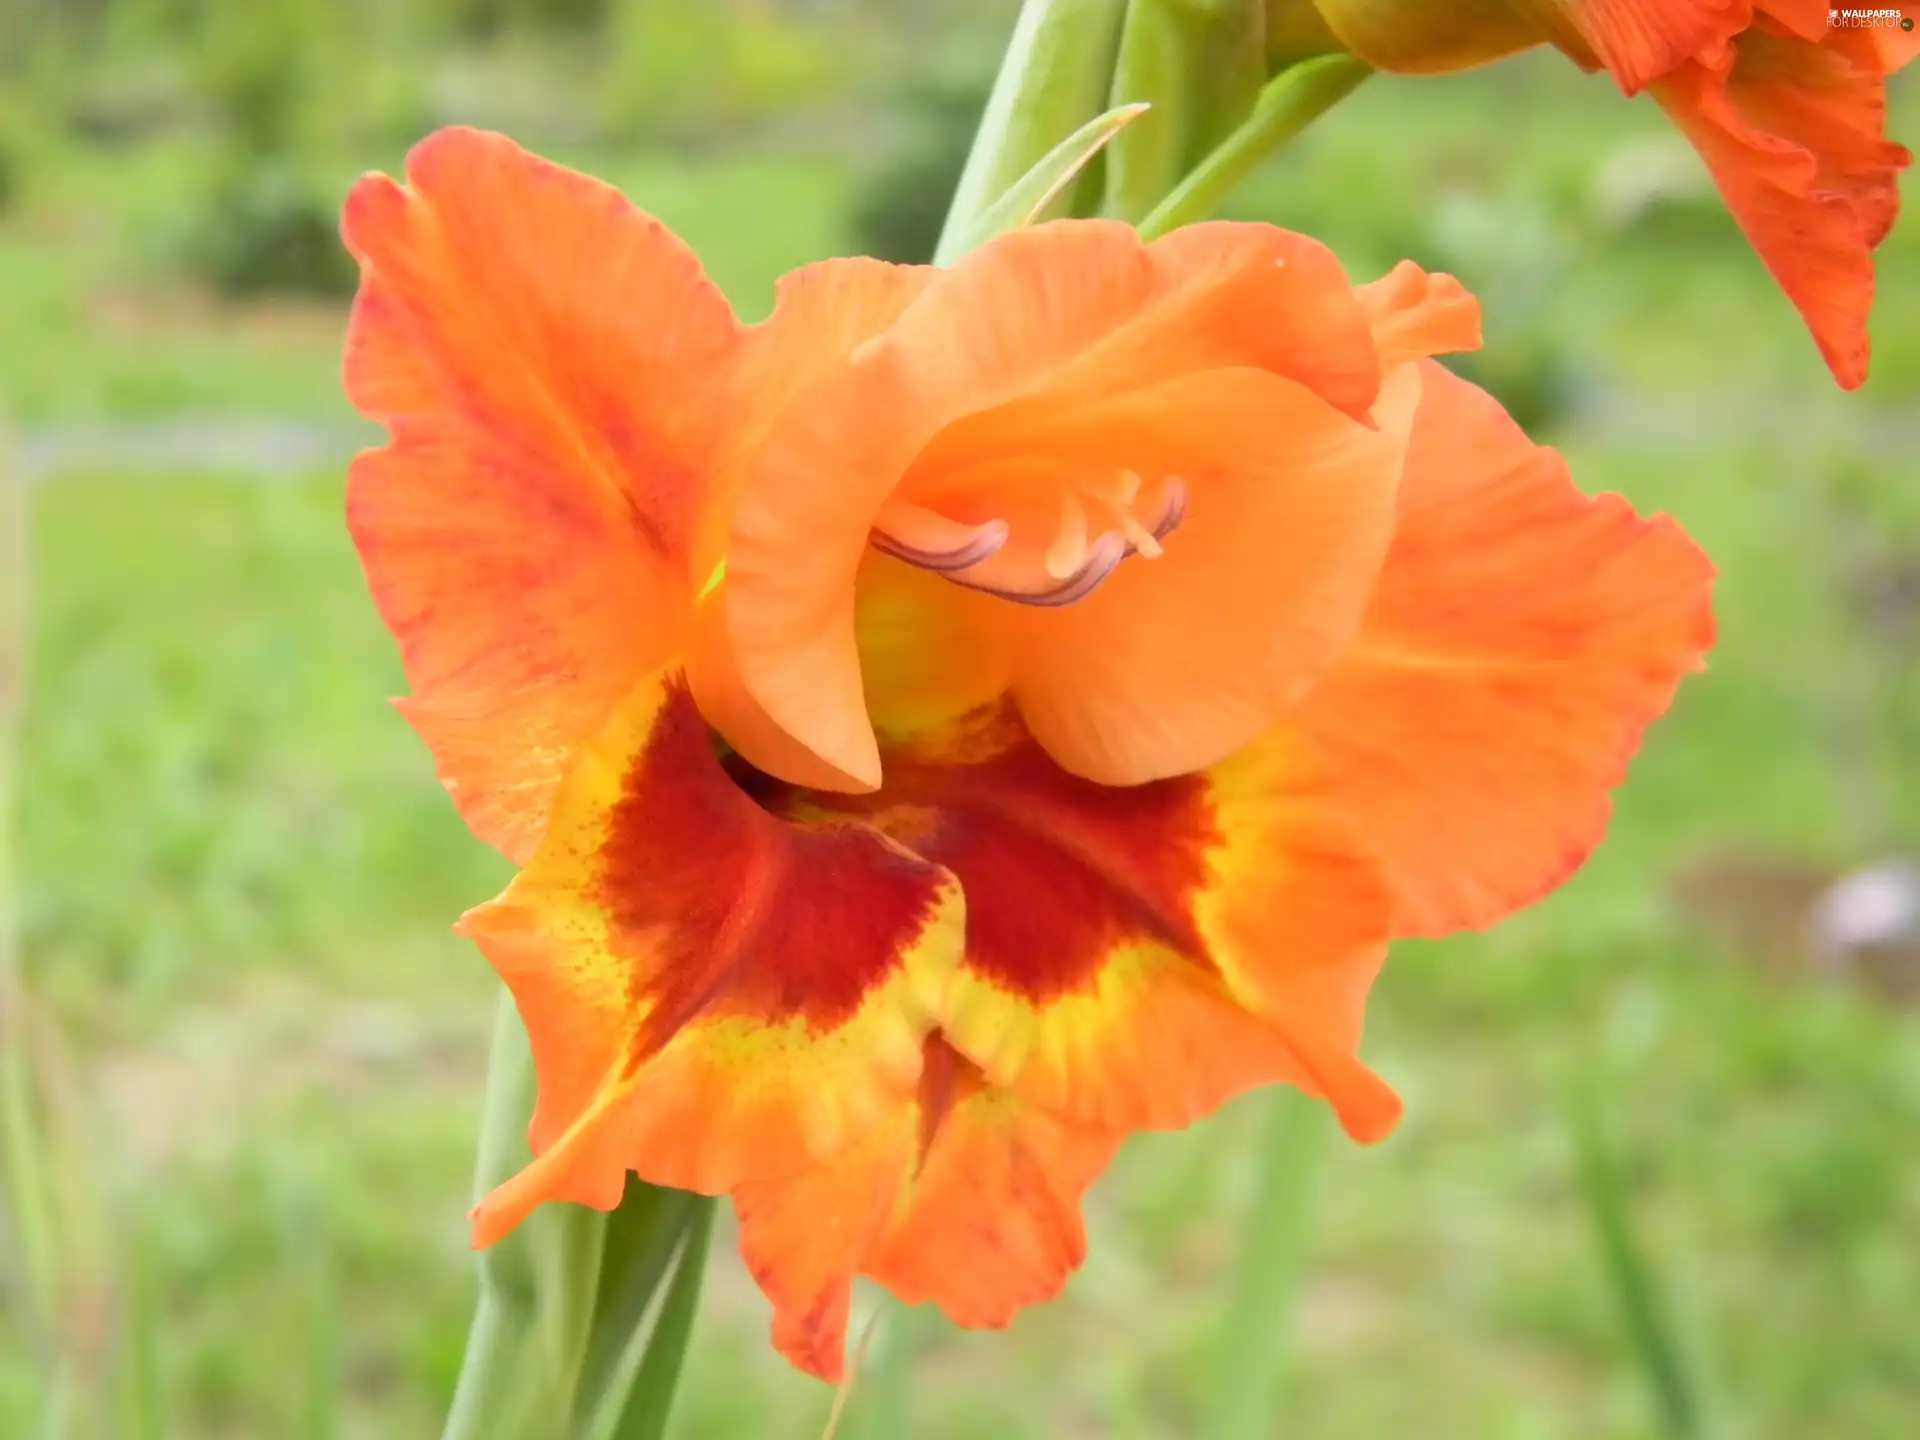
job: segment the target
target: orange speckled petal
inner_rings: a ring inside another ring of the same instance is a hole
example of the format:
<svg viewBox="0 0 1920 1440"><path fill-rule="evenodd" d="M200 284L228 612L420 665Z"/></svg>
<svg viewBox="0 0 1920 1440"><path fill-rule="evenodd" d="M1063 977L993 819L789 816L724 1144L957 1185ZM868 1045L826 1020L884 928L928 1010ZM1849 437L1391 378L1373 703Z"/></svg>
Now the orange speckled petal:
<svg viewBox="0 0 1920 1440"><path fill-rule="evenodd" d="M406 186L376 174L359 181L346 202L343 232L363 271L345 350L346 390L361 413L387 427L392 443L358 457L349 475L348 516L380 612L399 640L414 694L403 706L432 749L450 793L477 834L522 861L540 838L560 775L621 695L679 647L696 586L691 553L728 425L740 329L687 247L607 186L527 154L500 136L453 128L426 139L410 154Z"/></svg>
<svg viewBox="0 0 1920 1440"><path fill-rule="evenodd" d="M911 1095L921 1069L921 1046L961 950L962 902L953 878L860 825L795 825L771 816L729 778L678 671L647 679L584 753L561 788L552 825L538 852L501 897L462 921L512 990L531 1039L540 1090L530 1138L537 1160L483 1201L475 1216L479 1244L498 1239L544 1199L569 1199L604 1208L617 1203L628 1169L650 1182L717 1194L751 1176L792 1172L855 1142Z"/></svg>
<svg viewBox="0 0 1920 1440"><path fill-rule="evenodd" d="M1350 826L1375 849L1394 890L1397 933L1431 935L1489 925L1561 883L1599 842L1609 810L1609 790L1621 781L1644 728L1666 709L1681 677L1699 668L1713 635L1709 561L1670 518L1641 519L1618 495L1587 496L1575 488L1559 455L1530 442L1492 397L1429 362L1401 494L1401 525L1371 608L1352 653L1286 722Z"/></svg>
<svg viewBox="0 0 1920 1440"><path fill-rule="evenodd" d="M907 1304L936 1303L959 1326L1004 1328L1021 1308L1054 1298L1087 1253L1080 1198L1116 1154L1123 1136L1072 1124L985 1082L979 1071L943 1041L929 1041L920 1091L915 1101L856 1147L800 1175L742 1185L735 1193L744 1257L774 1306L775 1345L797 1365L831 1382L841 1381L851 1282L856 1272L869 1275Z"/></svg>
<svg viewBox="0 0 1920 1440"><path fill-rule="evenodd" d="M1264 742L1201 775L1118 789L1080 779L1053 763L1010 709L1000 707L938 737L886 748L888 783L881 796L814 796L810 802L858 815L958 878L967 895L966 957L940 1018L945 1036L998 1086L1078 1123L1112 1130L1183 1127L1251 1086L1284 1080L1328 1099L1355 1135L1376 1139L1394 1123L1399 1103L1356 1056L1364 997L1383 956L1391 906L1372 863Z"/></svg>

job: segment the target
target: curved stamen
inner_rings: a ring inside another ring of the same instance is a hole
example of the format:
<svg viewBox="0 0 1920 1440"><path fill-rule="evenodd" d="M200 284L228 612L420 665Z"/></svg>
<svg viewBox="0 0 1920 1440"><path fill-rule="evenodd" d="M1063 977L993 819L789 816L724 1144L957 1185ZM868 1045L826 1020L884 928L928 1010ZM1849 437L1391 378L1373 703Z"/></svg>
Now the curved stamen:
<svg viewBox="0 0 1920 1440"><path fill-rule="evenodd" d="M1108 531L1091 545L1081 568L1057 586L1039 590L1025 590L960 573L948 574L946 578L956 584L1017 603L1041 607L1067 606L1087 596L1109 577L1131 551L1118 532Z"/></svg>
<svg viewBox="0 0 1920 1440"><path fill-rule="evenodd" d="M884 553L939 574L957 584L1016 603L1044 607L1070 606L1093 592L1131 555L1155 560L1163 553L1160 542L1183 522L1188 504L1187 482L1173 475L1159 482L1156 518L1148 525L1133 508L1143 487L1136 472L1121 470L1106 478L1062 489L1059 528L1044 552L1018 546L1009 551L1011 525L1001 518L977 524L959 522L924 507L896 499L883 508L870 531L870 544ZM1111 515L1111 525L1095 533L1088 509L1095 502Z"/></svg>
<svg viewBox="0 0 1920 1440"><path fill-rule="evenodd" d="M1188 492L1185 480L1175 476L1167 476L1163 483L1164 490L1161 516L1150 531L1156 541L1163 539L1181 524L1185 517L1188 501Z"/></svg>
<svg viewBox="0 0 1920 1440"><path fill-rule="evenodd" d="M929 571L945 574L967 569L998 553L1006 544L1011 530L1004 520L996 519L970 526L908 502L896 500L884 506L869 533L869 543L882 552Z"/></svg>

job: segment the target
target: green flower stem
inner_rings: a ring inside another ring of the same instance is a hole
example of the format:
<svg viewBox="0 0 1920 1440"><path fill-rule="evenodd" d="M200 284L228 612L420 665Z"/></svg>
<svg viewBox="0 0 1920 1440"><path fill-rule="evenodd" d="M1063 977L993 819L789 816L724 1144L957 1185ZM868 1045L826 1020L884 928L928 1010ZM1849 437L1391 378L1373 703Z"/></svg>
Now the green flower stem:
<svg viewBox="0 0 1920 1440"><path fill-rule="evenodd" d="M577 1394L599 1298L609 1215L574 1204L547 1205L524 1226L538 1254L540 1345L550 1390L560 1398L560 1410L570 1417L579 1414Z"/></svg>
<svg viewBox="0 0 1920 1440"><path fill-rule="evenodd" d="M602 1264L602 1279L577 1388L576 1419L596 1422L627 1392L639 1361L635 1344L659 1286L683 1249L688 1233L714 1205L712 1198L630 1181L621 1205L609 1219Z"/></svg>
<svg viewBox="0 0 1920 1440"><path fill-rule="evenodd" d="M1056 147L1086 123L1109 109L1109 90L1127 0L1026 0L955 194L937 250L951 256L959 236L977 230L981 216Z"/></svg>
<svg viewBox="0 0 1920 1440"><path fill-rule="evenodd" d="M966 227L948 229L935 255L935 264L946 265L997 236L1045 217L1085 168L1122 129L1142 116L1150 107L1140 104L1121 106L1095 117L1049 152Z"/></svg>
<svg viewBox="0 0 1920 1440"><path fill-rule="evenodd" d="M538 1341L541 1295L531 1236L519 1232L477 1255L479 1294L462 1367L443 1440L498 1440L527 1434L540 1401L557 1405L562 1398L542 1372ZM476 1170L476 1201L525 1163L532 1090L531 1052L510 995L502 993L491 1052Z"/></svg>
<svg viewBox="0 0 1920 1440"><path fill-rule="evenodd" d="M609 1440L663 1440L699 1304L715 1211L712 1200L696 1196L697 1204L692 1208L670 1286L639 1362L638 1372Z"/></svg>
<svg viewBox="0 0 1920 1440"><path fill-rule="evenodd" d="M1339 54L1306 61L1281 73L1264 87L1250 117L1202 161L1138 226L1148 240L1213 214L1235 188L1262 162L1359 85L1373 71L1356 58Z"/></svg>
<svg viewBox="0 0 1920 1440"><path fill-rule="evenodd" d="M850 1385L856 1380L858 1393L840 1427L847 1440L882 1440L911 1434L910 1387L917 1360L944 1322L933 1306L907 1306L888 1299L872 1323L876 1329L868 1357L862 1362L857 1377L850 1377ZM835 1440L832 1427L821 1440Z"/></svg>
<svg viewBox="0 0 1920 1440"><path fill-rule="evenodd" d="M1213 1363L1205 1433L1207 1440L1255 1440L1278 1433L1275 1376L1284 1356L1287 1328L1297 1300L1311 1239L1315 1180L1327 1136L1325 1115L1318 1103L1289 1088L1264 1097L1271 1110L1261 1144L1255 1190L1238 1254L1232 1291L1211 1351Z"/></svg>
<svg viewBox="0 0 1920 1440"><path fill-rule="evenodd" d="M609 1214L572 1204L544 1204L513 1233L478 1255L479 1297L444 1440L540 1440L593 1435L603 1418L628 1413L666 1414L697 1301L712 1200L631 1180L620 1206ZM535 1090L530 1046L510 996L503 994L493 1043L476 1171L476 1196L482 1196L522 1168L532 1158L525 1138ZM643 1342L642 1325L669 1272L675 1288Z"/></svg>
<svg viewBox="0 0 1920 1440"><path fill-rule="evenodd" d="M1621 1319L1666 1433L1676 1440L1689 1440L1703 1432L1699 1388L1669 1320L1662 1289L1635 1236L1629 1199L1602 1117L1594 1081L1578 1076L1567 1087L1565 1110L1583 1194L1599 1245L1603 1267L1620 1312Z"/></svg>
<svg viewBox="0 0 1920 1440"><path fill-rule="evenodd" d="M13 463L7 430L0 424L0 1139L4 1144L4 1204L0 1211L11 1218L14 1242L26 1279L27 1306L53 1372L64 1363L59 1336L59 1259L56 1240L54 1192L45 1140L36 1110L18 940L14 856L19 730L23 715L27 641L28 501L25 477ZM56 1424L60 1384L50 1379L47 1426Z"/></svg>
<svg viewBox="0 0 1920 1440"><path fill-rule="evenodd" d="M1175 188L1191 167L1243 123L1253 109L1267 77L1264 37L1264 0L1130 0L1113 79L1112 104L1147 103L1153 112L1116 138L1107 152L1104 213L1126 221L1140 221Z"/></svg>

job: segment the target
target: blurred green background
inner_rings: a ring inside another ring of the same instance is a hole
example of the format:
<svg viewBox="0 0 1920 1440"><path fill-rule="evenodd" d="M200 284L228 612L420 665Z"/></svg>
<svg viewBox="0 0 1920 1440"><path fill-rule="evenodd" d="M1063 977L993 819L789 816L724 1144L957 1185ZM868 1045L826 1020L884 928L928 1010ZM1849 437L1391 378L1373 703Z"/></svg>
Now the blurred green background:
<svg viewBox="0 0 1920 1440"><path fill-rule="evenodd" d="M52 1249L0 1225L0 1436L32 1436L51 1380L30 1317L49 1295L79 1399L137 1393L113 1434L375 1440L437 1434L473 1299L464 1214L495 982L449 921L502 884L507 868L462 830L414 736L384 702L405 687L341 523L343 461L365 442L336 379L350 271L333 235L345 186L441 122L481 123L614 181L691 241L744 314L764 314L779 272L839 252L924 257L1013 14L1009 1L11 0L0 11L0 388L31 516L31 632L14 878L27 1001L12 1043L42 1098L58 1204ZM1654 1435L1660 1425L1589 1221L1561 1099L1571 1084L1598 1094L1624 1192L1704 1410L1724 1435L1905 1440L1920 1426L1920 957L1911 941L1840 953L1809 938L1820 895L1839 876L1920 851L1920 221L1909 217L1882 249L1872 382L1844 397L1660 112L1544 54L1447 81L1373 80L1246 187L1235 211L1319 234L1365 279L1404 256L1457 273L1487 302L1488 352L1467 367L1572 460L1584 483L1678 515L1720 562L1721 645L1638 760L1607 847L1570 886L1493 935L1399 948L1376 994L1367 1053L1409 1102L1400 1133L1364 1150L1263 1094L1185 1133L1138 1139L1088 1202L1093 1254L1064 1297L999 1334L960 1334L921 1314L886 1327L842 1433L864 1437L1577 1437ZM832 1397L771 1353L765 1307L722 1234L674 1433L684 1437L816 1437ZM1896 85L1894 135L1920 140L1920 103Z"/></svg>

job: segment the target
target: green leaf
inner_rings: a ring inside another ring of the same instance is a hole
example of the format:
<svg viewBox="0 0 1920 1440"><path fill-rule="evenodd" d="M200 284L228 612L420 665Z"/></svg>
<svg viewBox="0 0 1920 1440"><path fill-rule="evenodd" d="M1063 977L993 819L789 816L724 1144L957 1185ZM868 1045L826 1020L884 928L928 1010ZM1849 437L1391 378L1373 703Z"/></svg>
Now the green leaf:
<svg viewBox="0 0 1920 1440"><path fill-rule="evenodd" d="M665 1276L692 1225L709 1203L706 1198L687 1192L647 1185L630 1176L626 1193L608 1222L599 1291L578 1384L575 1411L577 1420L600 1417L631 1373L636 1341Z"/></svg>
<svg viewBox="0 0 1920 1440"><path fill-rule="evenodd" d="M849 1440L882 1440L910 1434L910 1388L916 1364L930 1337L938 1333L945 1320L933 1306L906 1306L888 1297L869 1322L870 1357L861 1359L836 1401L836 1407L822 1440L834 1440L837 1434ZM860 1394L845 1417L839 1412L857 1378Z"/></svg>
<svg viewBox="0 0 1920 1440"><path fill-rule="evenodd" d="M1325 1116L1318 1105L1296 1091L1284 1090L1266 1097L1272 1108L1263 1140L1254 1195L1234 1272L1234 1286L1211 1351L1211 1383L1207 1409L1206 1440L1262 1440L1277 1433L1275 1374L1283 1359L1287 1330L1298 1296L1311 1237L1314 1181L1326 1137Z"/></svg>
<svg viewBox="0 0 1920 1440"><path fill-rule="evenodd" d="M59 1324L60 1259L54 1218L55 1206L50 1157L34 1091L24 997L14 980L0 972L0 1130L4 1135L4 1214L11 1220L12 1241L24 1271L26 1312L41 1343L50 1351L55 1347ZM0 967L12 968L10 937L0 933ZM6 805L11 776L0 772L0 805ZM10 917L0 917L0 929L11 930ZM0 758L0 771L9 765L7 758ZM9 815L0 829L11 829ZM0 897L0 904L10 904L10 896ZM0 835L0 852L8 840Z"/></svg>
<svg viewBox="0 0 1920 1440"><path fill-rule="evenodd" d="M1109 107L1108 96L1126 0L1025 0L951 206L937 253L951 257L961 253L956 236L976 230L979 218L1059 144Z"/></svg>
<svg viewBox="0 0 1920 1440"><path fill-rule="evenodd" d="M663 1440L700 1300L715 1209L712 1199L697 1197L700 1201L681 1245L672 1281L647 1339L637 1376L608 1440Z"/></svg>
<svg viewBox="0 0 1920 1440"><path fill-rule="evenodd" d="M598 1277L598 1242L590 1237L568 1238L567 1231L602 1232L606 1217L578 1205L545 1205L511 1235L476 1255L479 1296L443 1440L515 1440L564 1432ZM534 1076L530 1045L509 993L502 991L491 1052L476 1166L476 1200L514 1174L531 1159L526 1134L533 1103ZM581 1268L587 1253L593 1256L592 1270Z"/></svg>
<svg viewBox="0 0 1920 1440"><path fill-rule="evenodd" d="M340 1304L335 1288L331 1248L318 1217L308 1214L300 1228L306 1238L299 1251L307 1316L307 1402L303 1440L334 1440L340 1432L338 1399L340 1386Z"/></svg>
<svg viewBox="0 0 1920 1440"><path fill-rule="evenodd" d="M632 1402L627 1383L670 1389L679 1361L663 1376L660 1346L685 1350L685 1335L674 1340L675 1307L697 1301L697 1274L712 1216L709 1198L630 1181L620 1206L609 1215L573 1203L540 1206L515 1232L478 1255L479 1296L444 1440L552 1440L561 1435L590 1436ZM503 994L491 1056L476 1173L476 1195L484 1195L529 1162L526 1129L533 1102L533 1067L526 1035L510 996ZM673 1286L642 1346L643 1323L678 1255Z"/></svg>
<svg viewBox="0 0 1920 1440"><path fill-rule="evenodd" d="M1266 75L1264 0L1130 0L1110 94L1114 104L1151 103L1155 113L1116 141L1107 156L1105 213L1138 222L1172 191L1189 170L1247 119L1259 97Z"/></svg>
<svg viewBox="0 0 1920 1440"><path fill-rule="evenodd" d="M598 1302L608 1215L577 1204L548 1204L524 1221L520 1231L498 1244L511 1245L524 1234L535 1255L540 1277L537 1299L543 1367L555 1394L568 1400L575 1396ZM563 1413L575 1413L570 1402Z"/></svg>
<svg viewBox="0 0 1920 1440"><path fill-rule="evenodd" d="M1117 106L1087 122L1048 153L964 229L947 231L935 256L935 264L948 264L997 236L1041 219L1084 168L1116 135L1149 108L1143 104Z"/></svg>
<svg viewBox="0 0 1920 1440"><path fill-rule="evenodd" d="M1226 138L1138 225L1142 235L1150 239L1213 214L1227 197L1258 165L1359 85L1372 71L1364 62L1341 54L1309 60L1287 69L1266 85L1247 120Z"/></svg>
<svg viewBox="0 0 1920 1440"><path fill-rule="evenodd" d="M56 1203L49 1146L38 1104L20 949L14 862L16 772L26 673L30 509L24 471L14 464L10 433L0 419L0 1202L0 1219L6 1222L23 1277L23 1305L36 1341L49 1359L57 1354L60 1300L60 1260L55 1222Z"/></svg>
<svg viewBox="0 0 1920 1440"><path fill-rule="evenodd" d="M1566 1110L1582 1190L1598 1241L1604 1269L1630 1343L1667 1434L1685 1440L1703 1433L1698 1388L1668 1320L1662 1291L1634 1233L1628 1197L1606 1132L1591 1082L1577 1081L1568 1088Z"/></svg>
<svg viewBox="0 0 1920 1440"><path fill-rule="evenodd" d="M154 1247L143 1221L136 1215L122 1221L127 1240L123 1254L125 1317L121 1328L118 1379L121 1398L120 1433L128 1440L161 1440L167 1431L160 1342L161 1321ZM320 1432L309 1423L306 1440L326 1440L332 1432Z"/></svg>

